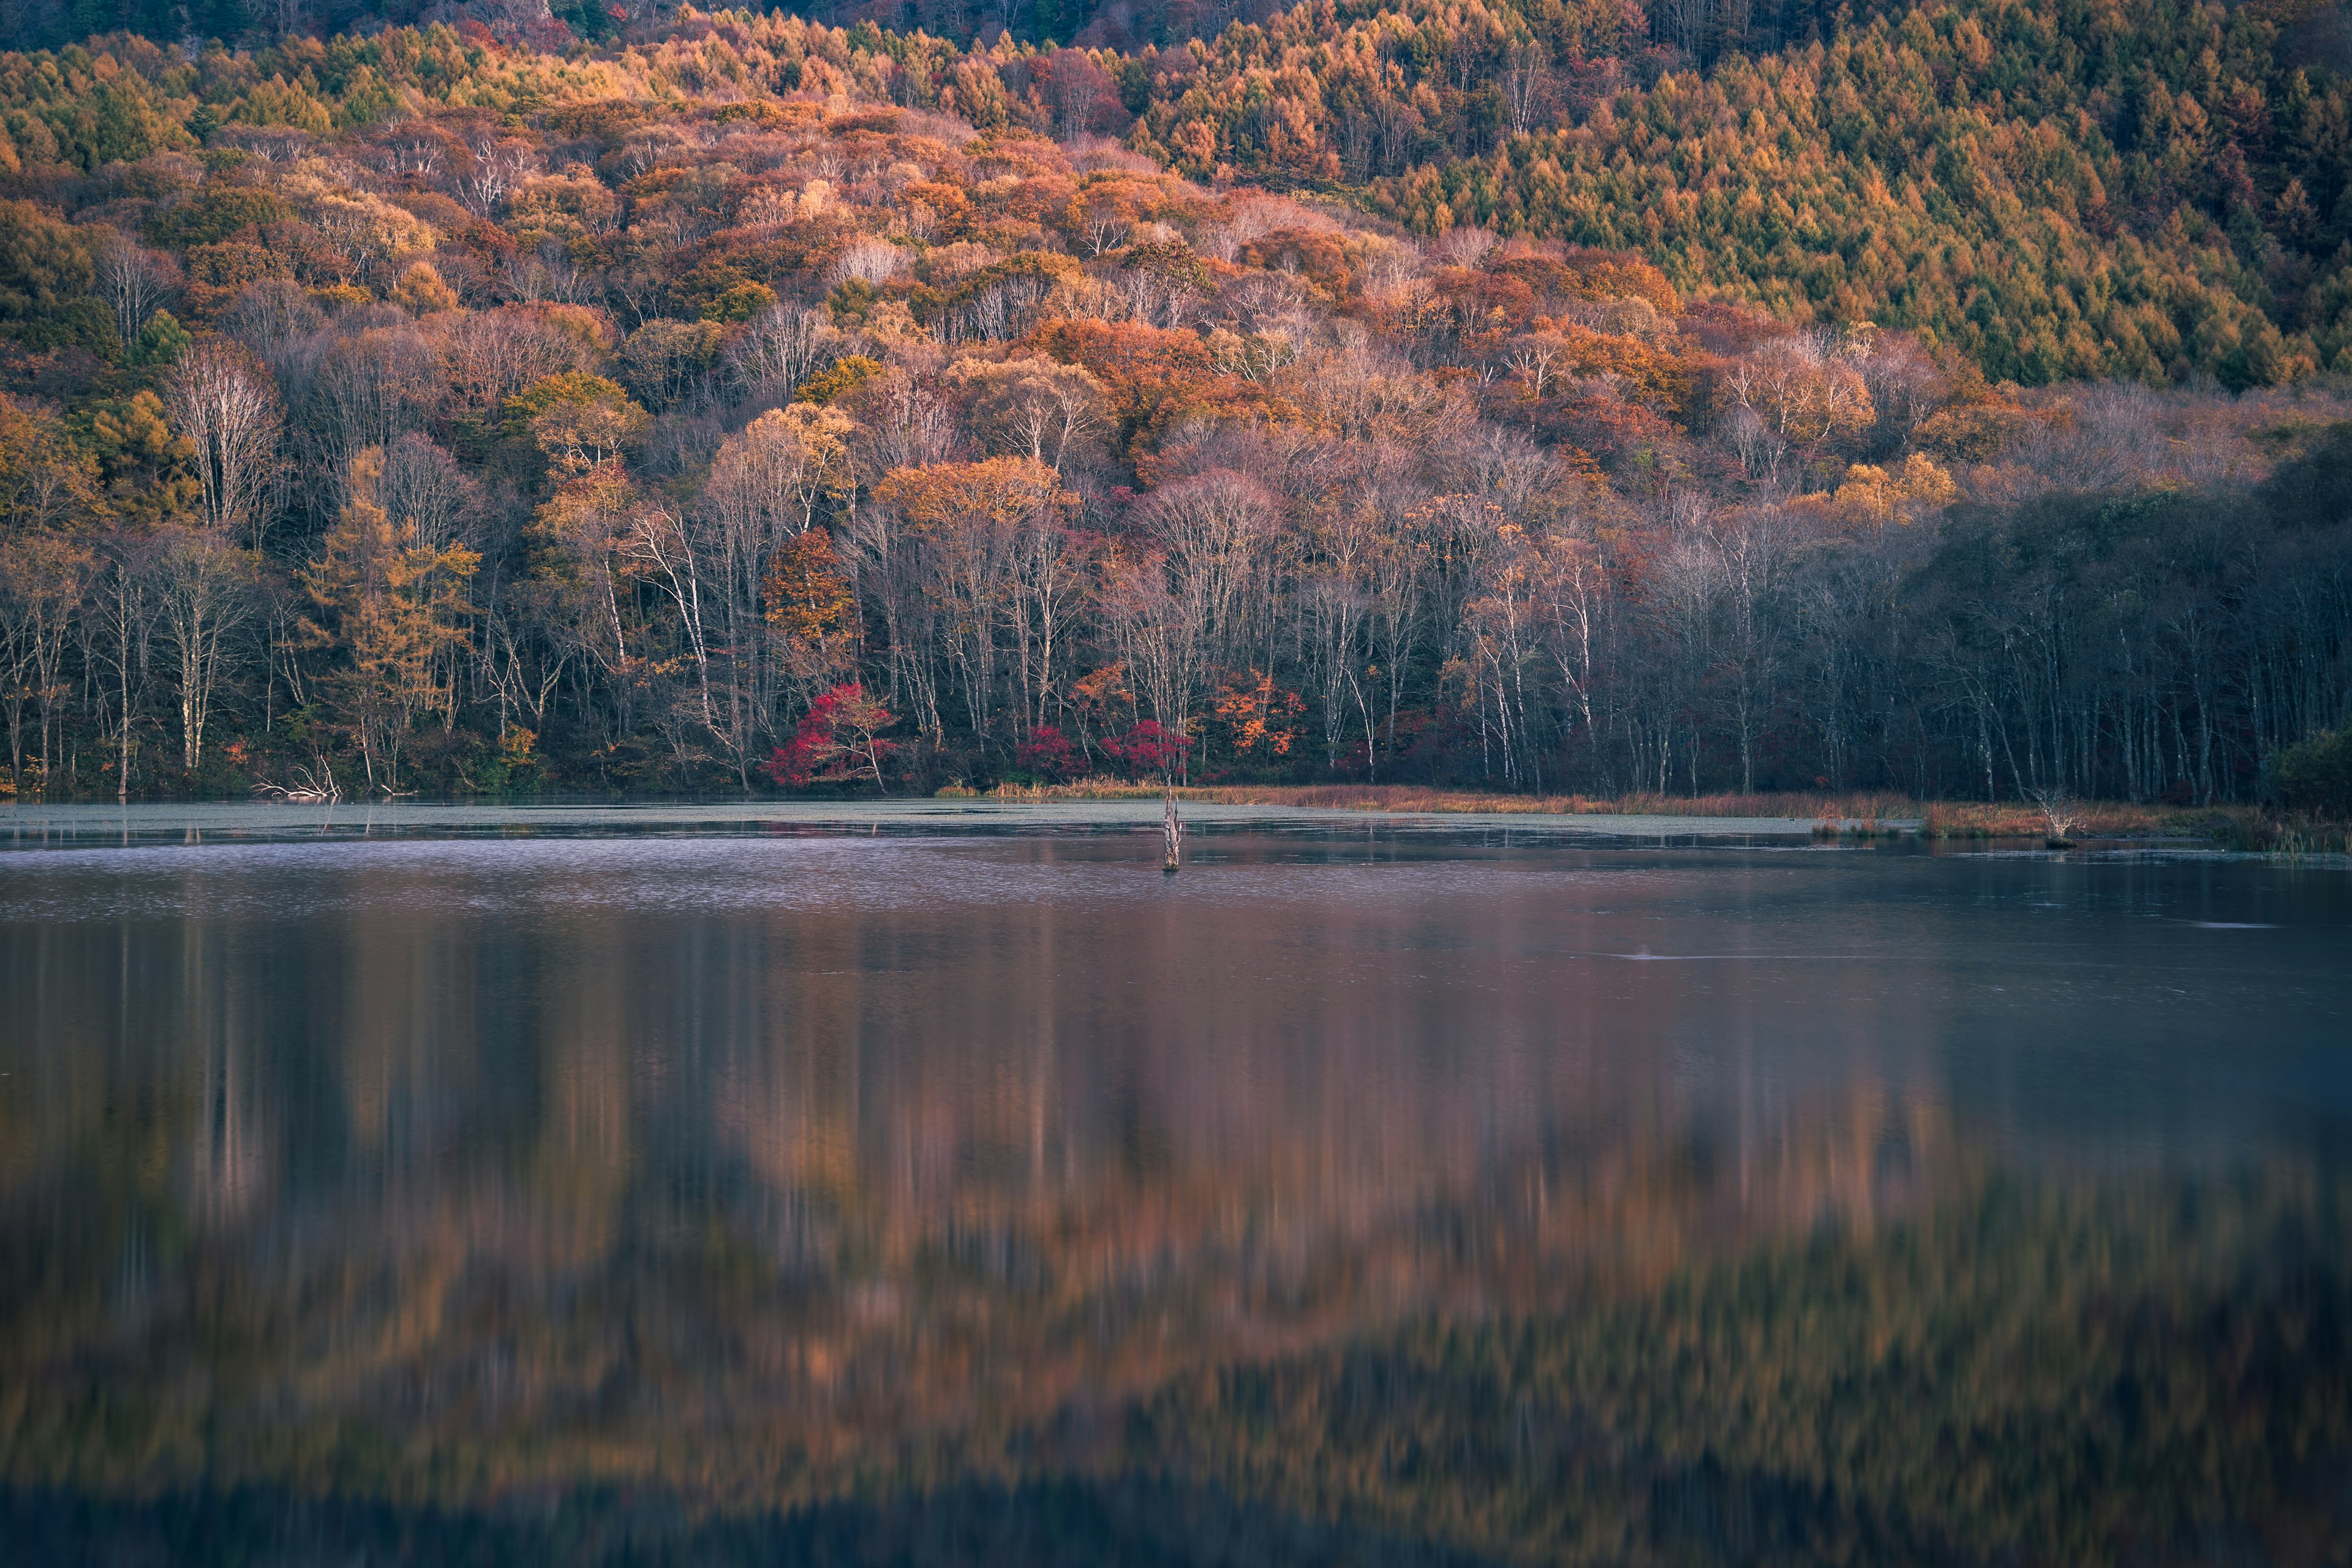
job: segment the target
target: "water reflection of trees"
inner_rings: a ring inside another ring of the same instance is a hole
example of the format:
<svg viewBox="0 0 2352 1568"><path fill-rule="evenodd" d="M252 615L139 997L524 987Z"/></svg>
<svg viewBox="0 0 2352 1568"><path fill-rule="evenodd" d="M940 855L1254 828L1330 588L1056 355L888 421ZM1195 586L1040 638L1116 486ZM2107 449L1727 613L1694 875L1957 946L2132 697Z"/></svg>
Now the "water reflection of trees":
<svg viewBox="0 0 2352 1568"><path fill-rule="evenodd" d="M1563 1019L1556 975L1493 973L1475 1010L1446 1018L1409 984L1306 965L1244 973L1234 954L1277 932L1084 933L1040 908L1034 926L959 947L950 912L895 911L856 921L646 921L592 909L500 934L423 895L324 921L292 949L227 923L55 929L10 963L38 968L0 1150L0 1447L9 1477L100 1489L248 1479L465 1501L520 1485L650 1480L732 1506L824 1496L858 1474L917 1479L1131 1464L1484 1549L1545 1540L1567 1554L1671 1557L1701 1515L1800 1553L1988 1552L2026 1541L2094 1556L2150 1519L2158 1533L2284 1503L2302 1457L2342 1450L2341 1193L2333 1176L2287 1160L2242 1187L2141 1178L2019 1183L1993 1168L1931 1079L1873 1059L1695 1079L1606 1009ZM1137 953L1171 996L1221 963L1195 1013L1107 1006L1087 970L1110 944Z"/></svg>

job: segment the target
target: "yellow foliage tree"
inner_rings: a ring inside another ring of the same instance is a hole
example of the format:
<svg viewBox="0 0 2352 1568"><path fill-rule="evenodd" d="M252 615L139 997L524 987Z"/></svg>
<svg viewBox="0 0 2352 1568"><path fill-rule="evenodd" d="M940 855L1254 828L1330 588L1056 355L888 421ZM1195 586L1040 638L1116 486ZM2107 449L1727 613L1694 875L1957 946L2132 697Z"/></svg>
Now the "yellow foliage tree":
<svg viewBox="0 0 2352 1568"><path fill-rule="evenodd" d="M383 461L380 448L368 447L352 460L350 479L351 500L322 541L322 555L304 568L300 580L315 608L303 624L316 644L338 643L348 651L349 664L327 680L342 724L360 751L371 787L396 788L400 756L408 733L420 715L438 711L446 727L454 721L454 666L467 640L467 585L480 562L479 553L458 543L437 549L422 542L413 523L394 525L376 497Z"/></svg>

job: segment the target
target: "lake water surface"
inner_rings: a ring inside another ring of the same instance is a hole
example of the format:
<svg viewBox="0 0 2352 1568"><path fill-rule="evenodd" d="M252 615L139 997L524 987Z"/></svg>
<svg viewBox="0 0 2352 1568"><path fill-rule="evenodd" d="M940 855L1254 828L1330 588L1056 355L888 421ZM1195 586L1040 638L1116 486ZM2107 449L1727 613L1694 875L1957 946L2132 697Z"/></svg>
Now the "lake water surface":
<svg viewBox="0 0 2352 1568"><path fill-rule="evenodd" d="M1325 1562L2334 1562L2352 1545L2352 872L2211 855L1821 847L1780 824L1453 822L1197 810L1181 875L1160 875L1154 806L963 812L884 810L19 810L0 823L0 1525L35 1561Z"/></svg>

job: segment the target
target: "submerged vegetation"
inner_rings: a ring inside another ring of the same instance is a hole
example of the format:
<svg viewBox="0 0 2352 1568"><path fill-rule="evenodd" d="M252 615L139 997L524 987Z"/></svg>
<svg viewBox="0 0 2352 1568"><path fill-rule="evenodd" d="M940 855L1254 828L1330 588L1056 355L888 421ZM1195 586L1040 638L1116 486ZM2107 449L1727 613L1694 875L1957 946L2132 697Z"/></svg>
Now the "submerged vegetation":
<svg viewBox="0 0 2352 1568"><path fill-rule="evenodd" d="M60 35L68 15L18 6L19 38L59 47L0 58L0 706L17 797L237 792L331 773L347 792L1040 786L1096 775L1295 786L1360 784L1596 796L1865 791L2009 804L2055 795L2201 808L2296 795L2301 742L2352 714L2352 99L2294 7L1970 1L1866 8L1362 4L1252 14L1134 7L885 16L572 11L399 27L335 12L331 39L205 13L237 47Z"/></svg>

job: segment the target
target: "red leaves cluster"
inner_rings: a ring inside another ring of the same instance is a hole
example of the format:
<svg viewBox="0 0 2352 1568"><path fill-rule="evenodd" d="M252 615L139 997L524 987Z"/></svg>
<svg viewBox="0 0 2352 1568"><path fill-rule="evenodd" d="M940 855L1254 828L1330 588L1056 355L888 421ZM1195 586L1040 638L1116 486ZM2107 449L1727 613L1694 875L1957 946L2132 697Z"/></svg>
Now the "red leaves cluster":
<svg viewBox="0 0 2352 1568"><path fill-rule="evenodd" d="M1156 721L1142 720L1122 736L1108 738L1101 743L1105 753L1117 764L1134 775L1171 776L1191 743L1188 737L1168 730Z"/></svg>
<svg viewBox="0 0 2352 1568"><path fill-rule="evenodd" d="M1046 782L1061 782L1075 772L1078 760L1077 751L1061 730L1052 726L1039 726L1031 730L1027 738L1016 746L1013 758L1015 768Z"/></svg>
<svg viewBox="0 0 2352 1568"><path fill-rule="evenodd" d="M842 783L870 775L878 788L884 784L882 765L899 745L878 735L897 721L886 706L866 697L858 682L839 683L821 695L801 722L792 742L775 750L767 766L771 776L782 786L803 787L814 783Z"/></svg>
<svg viewBox="0 0 2352 1568"><path fill-rule="evenodd" d="M1134 725L1123 734L1104 737L1098 747L1114 768L1132 777L1169 777L1176 771L1190 743L1188 738L1148 719ZM1014 748L1013 763L1015 770L1045 783L1062 782L1077 775L1085 763L1080 750L1059 727L1037 726Z"/></svg>

